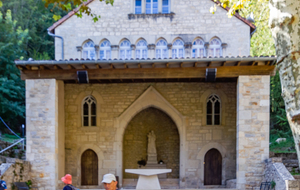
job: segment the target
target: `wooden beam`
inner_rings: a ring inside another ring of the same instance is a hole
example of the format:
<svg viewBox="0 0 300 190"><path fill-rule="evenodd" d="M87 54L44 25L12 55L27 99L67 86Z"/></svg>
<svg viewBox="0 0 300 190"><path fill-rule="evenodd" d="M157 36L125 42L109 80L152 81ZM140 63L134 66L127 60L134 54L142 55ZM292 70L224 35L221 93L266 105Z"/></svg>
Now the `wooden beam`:
<svg viewBox="0 0 300 190"><path fill-rule="evenodd" d="M155 68L155 63L152 63L152 68Z"/></svg>
<svg viewBox="0 0 300 190"><path fill-rule="evenodd" d="M82 68L84 69L88 69L88 67L86 65L82 64Z"/></svg>
<svg viewBox="0 0 300 190"><path fill-rule="evenodd" d="M197 62L195 62L194 65L194 67L197 67Z"/></svg>
<svg viewBox="0 0 300 190"><path fill-rule="evenodd" d="M18 65L17 68L22 71L23 69L24 68Z"/></svg>
<svg viewBox="0 0 300 190"><path fill-rule="evenodd" d="M26 69L29 70L31 70L31 66L27 65L26 64Z"/></svg>
<svg viewBox="0 0 300 190"><path fill-rule="evenodd" d="M139 62L138 64L138 68L141 68L141 64Z"/></svg>
<svg viewBox="0 0 300 190"><path fill-rule="evenodd" d="M252 66L255 66L256 62L257 61L253 61L252 64Z"/></svg>
<svg viewBox="0 0 300 190"><path fill-rule="evenodd" d="M96 68L99 69L103 68L98 64L96 64Z"/></svg>
<svg viewBox="0 0 300 190"><path fill-rule="evenodd" d="M272 61L268 61L266 65L268 65L269 66L271 62Z"/></svg>
<svg viewBox="0 0 300 190"><path fill-rule="evenodd" d="M236 66L240 66L241 62L240 60L236 65Z"/></svg>
<svg viewBox="0 0 300 190"><path fill-rule="evenodd" d="M40 65L42 66L39 66L40 70L45 70L45 66L44 65Z"/></svg>
<svg viewBox="0 0 300 190"><path fill-rule="evenodd" d="M183 62L180 63L180 68L184 67L183 66Z"/></svg>
<svg viewBox="0 0 300 190"><path fill-rule="evenodd" d="M208 62L210 63L206 66L209 67L212 65L212 62Z"/></svg>
<svg viewBox="0 0 300 190"><path fill-rule="evenodd" d="M59 66L55 65L53 66L54 70L57 70L59 68L57 67Z"/></svg>
<svg viewBox="0 0 300 190"><path fill-rule="evenodd" d="M126 69L128 68L128 67L126 63L124 65L125 70Z"/></svg>
<svg viewBox="0 0 300 190"><path fill-rule="evenodd" d="M227 61L224 61L222 64L222 66L226 66Z"/></svg>
<svg viewBox="0 0 300 190"><path fill-rule="evenodd" d="M199 67L195 68L166 68L154 69L150 68L130 69L123 70L125 69L87 69L89 75L89 79L93 80L126 79L156 79L189 78L205 78L206 71L206 67ZM216 67L218 70L217 74L217 78L224 78L237 77L240 75L274 75L275 66L243 66L239 67L235 66L227 66L225 67ZM60 80L77 80L77 70L62 70L41 70L37 71L29 70L21 70L21 76L23 80L28 79L48 79L52 78Z"/></svg>
<svg viewBox="0 0 300 190"><path fill-rule="evenodd" d="M112 63L111 65L110 63L110 68L113 69L115 68Z"/></svg>
<svg viewBox="0 0 300 190"><path fill-rule="evenodd" d="M68 64L68 68L71 69L75 69L75 67L71 66L73 65Z"/></svg>
<svg viewBox="0 0 300 190"><path fill-rule="evenodd" d="M169 68L169 63L166 63L166 67Z"/></svg>

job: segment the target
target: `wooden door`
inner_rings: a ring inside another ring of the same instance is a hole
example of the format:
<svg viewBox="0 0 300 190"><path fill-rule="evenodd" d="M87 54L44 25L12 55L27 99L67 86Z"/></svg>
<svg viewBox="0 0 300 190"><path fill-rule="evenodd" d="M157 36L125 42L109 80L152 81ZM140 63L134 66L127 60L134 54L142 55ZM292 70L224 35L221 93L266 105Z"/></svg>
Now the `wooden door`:
<svg viewBox="0 0 300 190"><path fill-rule="evenodd" d="M220 153L217 149L211 149L206 153L205 157L204 170L204 185L221 185L222 181L222 157Z"/></svg>
<svg viewBox="0 0 300 190"><path fill-rule="evenodd" d="M97 155L93 150L89 149L82 154L81 161L81 184L84 185L98 185L98 159Z"/></svg>

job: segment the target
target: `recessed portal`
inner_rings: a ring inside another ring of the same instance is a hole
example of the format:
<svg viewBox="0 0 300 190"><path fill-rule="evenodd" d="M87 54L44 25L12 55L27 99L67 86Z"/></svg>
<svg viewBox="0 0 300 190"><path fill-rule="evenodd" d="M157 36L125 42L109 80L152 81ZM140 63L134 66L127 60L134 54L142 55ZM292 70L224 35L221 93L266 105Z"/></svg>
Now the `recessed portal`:
<svg viewBox="0 0 300 190"><path fill-rule="evenodd" d="M125 173L125 169L137 169L142 162L138 162L143 160L147 161L148 136L151 131L153 131L156 138L155 143L157 155L157 165L161 160L165 164L167 169L172 169L172 172L167 174L167 178L179 178L179 146L180 142L178 130L176 125L170 117L164 112L155 108L151 107L142 111L135 116L129 123L125 131L123 141L123 173L124 179L130 179L137 178L137 175Z"/></svg>
<svg viewBox="0 0 300 190"><path fill-rule="evenodd" d="M89 149L82 154L81 161L81 184L84 185L98 185L98 159L97 155L93 150Z"/></svg>
<svg viewBox="0 0 300 190"><path fill-rule="evenodd" d="M205 157L204 174L204 185L221 185L222 181L222 157L220 153L217 149L211 149L206 153Z"/></svg>

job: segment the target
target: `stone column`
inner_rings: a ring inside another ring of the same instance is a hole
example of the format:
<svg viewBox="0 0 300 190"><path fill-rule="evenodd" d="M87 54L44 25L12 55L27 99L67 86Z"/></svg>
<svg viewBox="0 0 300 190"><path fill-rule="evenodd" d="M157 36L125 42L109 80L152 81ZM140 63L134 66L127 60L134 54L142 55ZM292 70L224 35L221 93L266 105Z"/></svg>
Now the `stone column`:
<svg viewBox="0 0 300 190"><path fill-rule="evenodd" d="M111 45L111 57L112 61L114 59L119 59L119 52L118 54L119 49L119 45Z"/></svg>
<svg viewBox="0 0 300 190"><path fill-rule="evenodd" d="M204 45L206 53L207 54L203 56L205 57L209 57L209 43L207 41Z"/></svg>
<svg viewBox="0 0 300 190"><path fill-rule="evenodd" d="M148 58L152 59L155 58L155 49L156 45L154 44L148 44L147 48L148 46Z"/></svg>
<svg viewBox="0 0 300 190"><path fill-rule="evenodd" d="M136 49L136 45L135 44L131 44L131 46L130 46L132 51L132 55L131 55L133 59L136 59L135 51Z"/></svg>
<svg viewBox="0 0 300 190"><path fill-rule="evenodd" d="M99 53L100 48L99 45L95 45L94 48L95 48L95 52L96 58L95 57L96 61L98 59L100 59L100 51Z"/></svg>
<svg viewBox="0 0 300 190"><path fill-rule="evenodd" d="M26 155L27 161L30 161L31 165L31 178L34 182L33 186L43 187L46 190L54 190L59 188L60 179L65 173L64 169L65 167L65 145L64 138L65 140L64 123L65 122L64 115L64 85L63 81L58 81L54 79L36 79L34 80L26 80L26 134L27 138L26 140L27 146Z"/></svg>
<svg viewBox="0 0 300 190"><path fill-rule="evenodd" d="M80 59L83 57L81 56L82 50L82 46L76 46L77 51L78 53L78 57L76 58Z"/></svg>
<svg viewBox="0 0 300 190"><path fill-rule="evenodd" d="M237 152L237 170L236 174L237 180L237 185L236 189L242 190L249 189L249 190L253 187L259 187L263 178L264 168L264 160L269 159L269 118L270 102L269 98L270 92L270 76L239 76L237 86Z"/></svg>
<svg viewBox="0 0 300 190"><path fill-rule="evenodd" d="M226 49L228 45L226 44L228 43L223 43L221 44L222 50L222 55L224 58L227 54Z"/></svg>
<svg viewBox="0 0 300 190"><path fill-rule="evenodd" d="M168 60L170 58L172 58L172 44L170 43L167 45L169 54Z"/></svg>
<svg viewBox="0 0 300 190"><path fill-rule="evenodd" d="M191 42L187 42L184 44L185 50L185 58L189 57L190 59L192 56L191 52L192 44Z"/></svg>

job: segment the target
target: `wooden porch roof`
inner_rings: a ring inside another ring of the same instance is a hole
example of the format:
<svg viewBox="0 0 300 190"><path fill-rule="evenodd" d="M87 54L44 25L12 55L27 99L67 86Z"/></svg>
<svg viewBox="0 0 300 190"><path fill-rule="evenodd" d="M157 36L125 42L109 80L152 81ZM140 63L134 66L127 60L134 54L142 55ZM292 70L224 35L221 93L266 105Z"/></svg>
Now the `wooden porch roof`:
<svg viewBox="0 0 300 190"><path fill-rule="evenodd" d="M137 59L123 60L81 60L75 59L54 61L56 60L26 61L16 60L15 63L17 67L21 70L21 77L23 80L28 79L48 79L52 78L67 81L77 81L77 70L84 70L88 71L88 76L90 80L122 80L131 80L170 79L204 79L206 74L206 68L217 68L217 78L235 78L241 75L275 75L275 69L276 57L229 57L210 58L162 59L151 59L141 60Z"/></svg>

